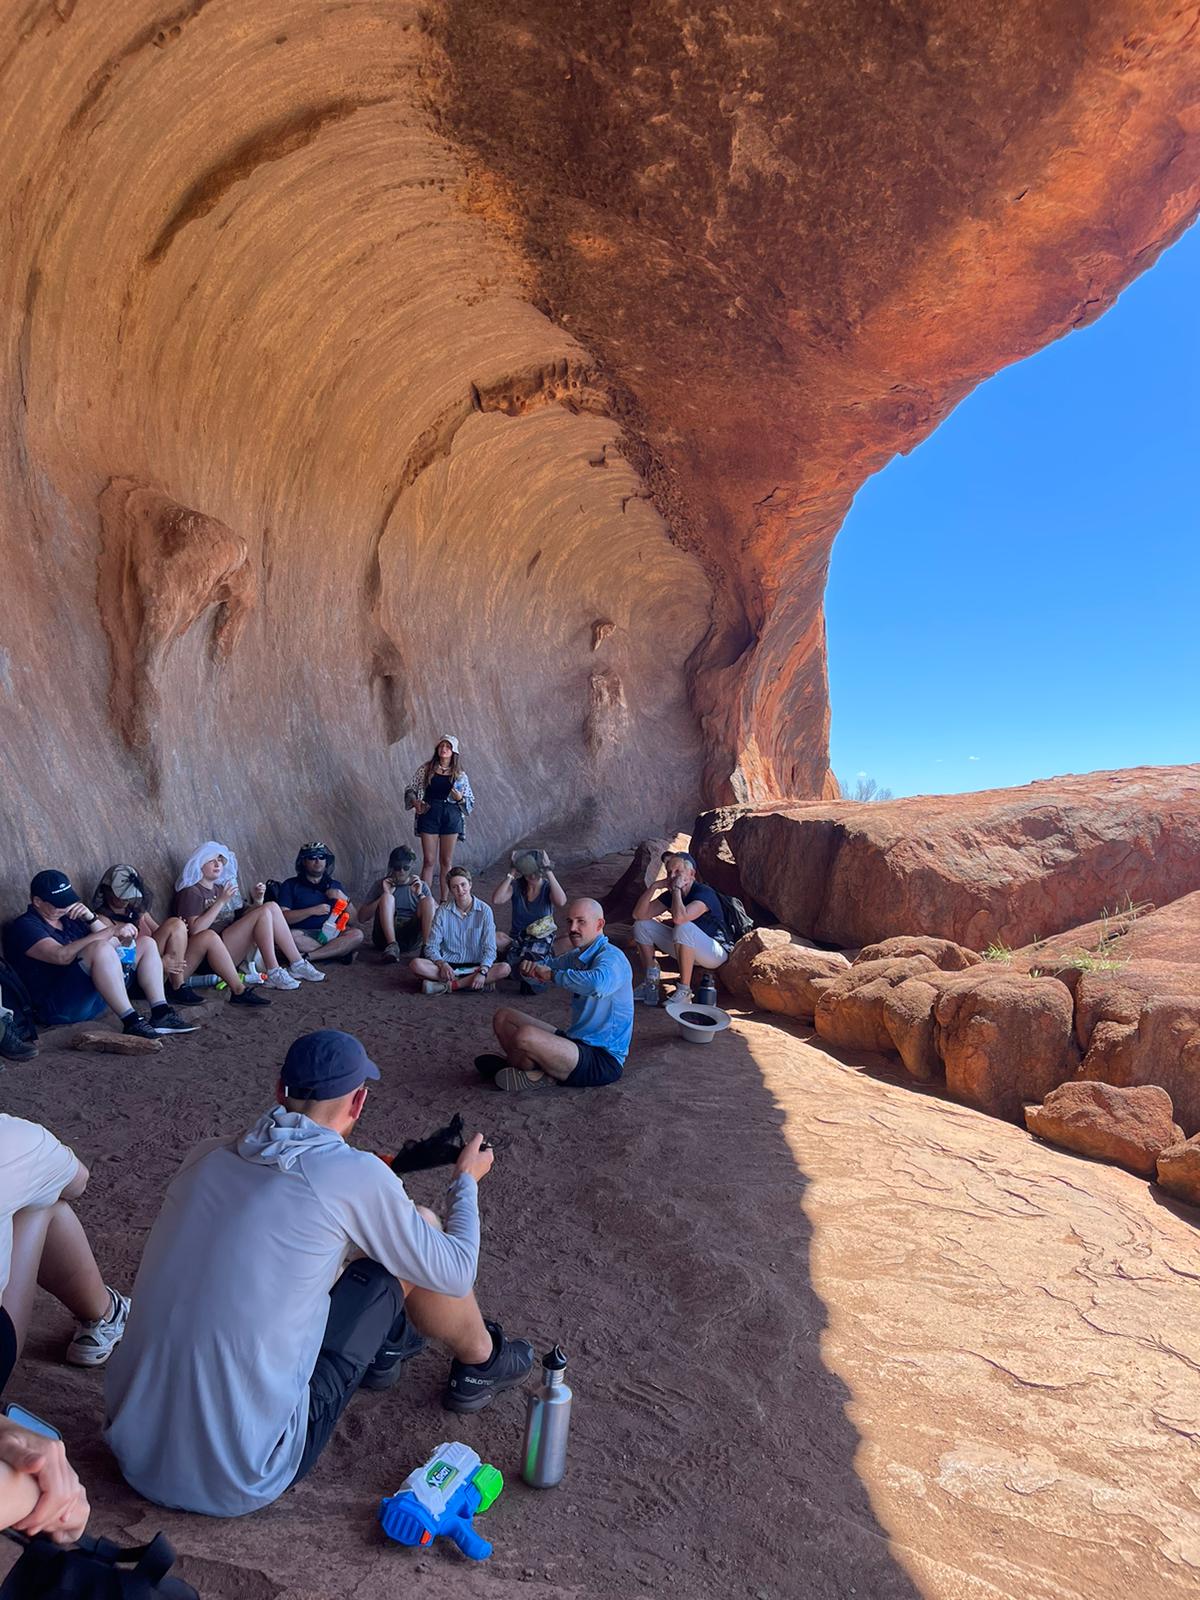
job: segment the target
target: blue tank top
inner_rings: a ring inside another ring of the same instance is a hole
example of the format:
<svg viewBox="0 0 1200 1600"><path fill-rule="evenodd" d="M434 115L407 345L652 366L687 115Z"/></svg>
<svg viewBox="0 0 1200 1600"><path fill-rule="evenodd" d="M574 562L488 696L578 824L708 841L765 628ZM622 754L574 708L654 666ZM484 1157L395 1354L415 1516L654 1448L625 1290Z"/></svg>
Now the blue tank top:
<svg viewBox="0 0 1200 1600"><path fill-rule="evenodd" d="M514 884L512 902L512 920L511 929L513 937L520 937L530 924L551 913L552 907L550 885L543 879L541 890L534 900L530 901L526 898L524 879L518 879Z"/></svg>

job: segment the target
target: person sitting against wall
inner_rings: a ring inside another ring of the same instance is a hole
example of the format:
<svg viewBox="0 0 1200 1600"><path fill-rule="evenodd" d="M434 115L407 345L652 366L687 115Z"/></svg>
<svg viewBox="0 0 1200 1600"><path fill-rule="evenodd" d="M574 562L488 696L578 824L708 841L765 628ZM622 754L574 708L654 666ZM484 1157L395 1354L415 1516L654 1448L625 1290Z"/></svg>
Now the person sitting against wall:
<svg viewBox="0 0 1200 1600"><path fill-rule="evenodd" d="M295 860L294 875L279 885L277 899L301 954L319 961L337 960L347 965L352 964L363 941L363 930L349 924L354 912L348 893L334 875L335 853L321 842L303 845ZM337 933L323 941L319 936L339 901L344 902L345 923Z"/></svg>
<svg viewBox="0 0 1200 1600"><path fill-rule="evenodd" d="M374 947L381 951L385 960L399 962L405 954L419 953L431 936L435 905L430 888L415 870L416 853L407 846L397 846L390 852L386 872L367 889L357 913L358 921L364 926L371 925Z"/></svg>
<svg viewBox="0 0 1200 1600"><path fill-rule="evenodd" d="M438 741L433 756L416 770L405 792L405 807L416 812L415 831L420 838L423 855L421 878L432 888L435 872L440 869L441 900L449 897L448 878L457 842L465 838L465 819L474 808L474 798L469 779L459 763L459 743L455 737L444 735Z"/></svg>
<svg viewBox="0 0 1200 1600"><path fill-rule="evenodd" d="M692 978L695 966L716 971L729 958L730 942L720 899L714 890L698 880L695 859L687 852L668 852L663 855L664 874L646 889L633 909L634 936L643 965L644 979L635 996L641 1001L649 997L645 980L658 977L656 951L675 955L681 976L673 999L689 1002L693 999Z"/></svg>
<svg viewBox="0 0 1200 1600"><path fill-rule="evenodd" d="M527 963L522 970L531 980L565 989L572 997L570 1022L565 1031L544 1020L511 1007L500 1007L493 1017L493 1028L502 1053L480 1055L475 1064L481 1075L499 1089L512 1092L558 1084L565 1087L594 1087L612 1083L621 1077L631 1041L634 1015L632 972L628 959L605 937L603 909L597 901L585 898L572 901L567 908L569 950L545 963Z"/></svg>
<svg viewBox="0 0 1200 1600"><path fill-rule="evenodd" d="M209 840L191 854L177 881L173 912L187 923L191 937L211 929L217 933L237 966L257 955L262 961L265 986L278 990L297 990L301 981L320 982L326 978L300 953L281 906L265 900L266 882L254 884L249 905L243 902L238 886L236 858L226 845ZM281 958L289 963L285 970Z"/></svg>
<svg viewBox="0 0 1200 1600"><path fill-rule="evenodd" d="M185 982L206 962L211 971L227 985L231 1000L243 1007L269 1006L270 1000L245 986L231 955L218 934L211 928L192 933L185 918L174 914L158 924L151 914L152 894L135 868L126 864L110 866L93 895L93 907L100 918L114 925L123 921L135 924L140 934L150 935L161 952L165 974L170 979L165 992L173 1005L193 1005L203 1003L202 996Z"/></svg>
<svg viewBox="0 0 1200 1600"><path fill-rule="evenodd" d="M515 972L525 957L522 947L528 929L567 905L567 897L555 875L547 853L539 848L514 851L511 868L492 894L493 908L511 903L511 933L497 932L497 950L506 957ZM539 986L522 977L522 992L538 992Z"/></svg>
<svg viewBox="0 0 1200 1600"><path fill-rule="evenodd" d="M441 994L463 989L477 991L488 989L511 973L509 964L497 960L495 923L491 907L474 895L471 872L463 866L451 868L448 878L448 901L437 908L424 956L416 958L410 963L410 970L422 980L422 990L426 995Z"/></svg>
<svg viewBox="0 0 1200 1600"><path fill-rule="evenodd" d="M124 1333L130 1300L104 1283L83 1227L70 1204L83 1194L90 1174L74 1153L42 1125L0 1113L0 1392L5 1386L24 1346L39 1285L75 1316L77 1326L65 1353L68 1364L92 1367L104 1366Z"/></svg>
<svg viewBox="0 0 1200 1600"><path fill-rule="evenodd" d="M109 923L97 916L82 903L66 874L53 868L38 872L30 883L30 902L25 913L7 924L4 933L4 952L30 995L37 1023L50 1026L89 1022L111 1008L127 1035L149 1039L196 1031L166 1002L162 958L152 938L139 932L132 922ZM130 1001L127 983L134 976L151 1007L149 1020L143 1018Z"/></svg>

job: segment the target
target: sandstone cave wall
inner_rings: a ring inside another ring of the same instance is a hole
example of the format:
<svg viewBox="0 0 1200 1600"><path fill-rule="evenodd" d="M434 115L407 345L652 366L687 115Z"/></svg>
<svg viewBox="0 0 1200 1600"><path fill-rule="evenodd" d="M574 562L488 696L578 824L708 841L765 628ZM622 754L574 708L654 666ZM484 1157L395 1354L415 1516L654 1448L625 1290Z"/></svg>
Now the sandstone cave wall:
<svg viewBox="0 0 1200 1600"><path fill-rule="evenodd" d="M81 876L130 853L156 871L199 836L226 835L255 872L278 872L300 835L331 835L352 870L409 830L398 791L437 730L457 731L481 801L469 845L479 861L534 830L570 850L597 851L687 816L696 802L819 793L828 779L822 595L829 545L855 487L896 449L911 447L977 380L1099 311L1195 214L1195 35L1181 9L1157 4L736 4L714 12L661 0L622 6L298 0L30 0L0 16L0 127L6 152L0 548L6 582L0 650L0 879L10 896L35 864L61 863Z"/></svg>

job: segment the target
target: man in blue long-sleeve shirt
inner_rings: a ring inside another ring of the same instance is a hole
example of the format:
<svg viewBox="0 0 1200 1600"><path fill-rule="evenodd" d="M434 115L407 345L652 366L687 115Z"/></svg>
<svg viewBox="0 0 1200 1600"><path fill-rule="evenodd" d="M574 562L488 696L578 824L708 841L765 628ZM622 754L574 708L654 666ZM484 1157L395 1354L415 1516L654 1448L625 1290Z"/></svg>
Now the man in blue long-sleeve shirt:
<svg viewBox="0 0 1200 1600"><path fill-rule="evenodd" d="M565 908L571 949L547 964L528 963L524 975L534 981L565 989L572 995L571 1022L565 1031L515 1008L501 1007L493 1017L493 1026L502 1054L478 1056L476 1064L482 1075L502 1090L517 1091L556 1083L568 1087L590 1087L612 1083L621 1076L632 1033L634 1009L631 968L626 956L605 938L603 908L593 899L578 899Z"/></svg>

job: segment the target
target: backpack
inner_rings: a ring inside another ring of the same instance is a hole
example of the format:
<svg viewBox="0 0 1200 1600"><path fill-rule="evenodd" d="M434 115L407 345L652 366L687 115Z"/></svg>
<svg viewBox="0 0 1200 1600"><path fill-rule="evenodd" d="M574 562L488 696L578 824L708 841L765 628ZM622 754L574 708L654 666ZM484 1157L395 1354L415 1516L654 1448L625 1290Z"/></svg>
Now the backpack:
<svg viewBox="0 0 1200 1600"><path fill-rule="evenodd" d="M0 960L0 1001L12 1014L12 1025L19 1038L28 1043L35 1043L38 1037L31 998L24 984L15 971L7 962Z"/></svg>
<svg viewBox="0 0 1200 1600"><path fill-rule="evenodd" d="M721 906L722 914L731 947L749 932L753 931L755 924L739 898L727 895L714 889Z"/></svg>
<svg viewBox="0 0 1200 1600"><path fill-rule="evenodd" d="M0 1600L128 1600L198 1600L197 1592L186 1582L166 1576L175 1560L175 1551L162 1533L142 1547L123 1548L108 1540L82 1537L75 1546L67 1549L43 1535L30 1538L8 1530L7 1536L23 1546L23 1552L0 1587Z"/></svg>

